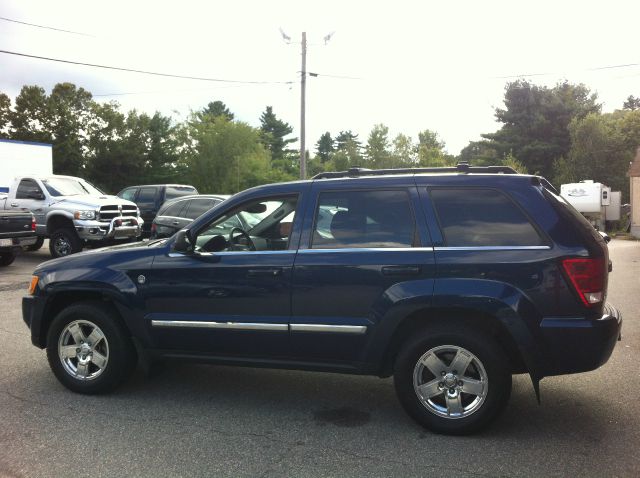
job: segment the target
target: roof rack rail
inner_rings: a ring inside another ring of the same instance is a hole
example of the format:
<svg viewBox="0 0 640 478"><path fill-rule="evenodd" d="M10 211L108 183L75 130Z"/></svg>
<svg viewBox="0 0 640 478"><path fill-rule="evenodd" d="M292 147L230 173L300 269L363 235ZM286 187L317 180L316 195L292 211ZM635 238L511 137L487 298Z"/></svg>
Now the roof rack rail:
<svg viewBox="0 0 640 478"><path fill-rule="evenodd" d="M468 162L459 162L455 167L429 167L407 168L383 169L373 169L354 167L346 171L320 173L312 177L312 180L321 179L370 176L427 173L474 173L479 174L483 173L488 174L520 174L512 168L507 166L470 166Z"/></svg>

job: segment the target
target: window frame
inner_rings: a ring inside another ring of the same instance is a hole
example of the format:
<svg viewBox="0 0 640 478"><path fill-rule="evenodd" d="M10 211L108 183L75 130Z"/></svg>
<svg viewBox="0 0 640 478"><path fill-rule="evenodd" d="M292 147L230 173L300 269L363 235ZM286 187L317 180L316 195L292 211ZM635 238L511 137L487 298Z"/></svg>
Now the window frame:
<svg viewBox="0 0 640 478"><path fill-rule="evenodd" d="M414 203L414 199L411 193L411 188L416 186L392 186L383 188L377 187L361 187L333 188L321 189L316 192L315 199L312 211L312 220L307 247L303 250L317 251L328 250L335 251L339 251L347 249L354 250L380 250L417 249L424 247L420 229L419 227L416 208ZM413 244L409 246L395 247L347 247L325 248L313 248L314 235L316 231L321 195L328 193L377 192L395 192L400 191L406 194L413 223Z"/></svg>
<svg viewBox="0 0 640 478"><path fill-rule="evenodd" d="M549 249L553 244L545 232L530 215L506 190L489 186L465 186L453 185L451 186L427 186L426 189L428 201L433 213L438 231L442 239L440 249L479 250L521 249ZM436 204L431 193L435 190L459 190L464 192L471 191L494 191L506 198L524 217L539 236L541 244L537 245L479 245L451 246L447 244L447 239Z"/></svg>

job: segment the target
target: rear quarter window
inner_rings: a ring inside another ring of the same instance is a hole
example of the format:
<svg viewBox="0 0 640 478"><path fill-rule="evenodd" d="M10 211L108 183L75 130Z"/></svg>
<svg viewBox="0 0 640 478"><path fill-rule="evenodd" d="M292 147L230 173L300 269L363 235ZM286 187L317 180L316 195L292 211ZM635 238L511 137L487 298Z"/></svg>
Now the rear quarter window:
<svg viewBox="0 0 640 478"><path fill-rule="evenodd" d="M542 246L547 244L525 214L515 202L502 192L494 189L466 188L438 188L430 190L430 195L446 245L452 247Z"/></svg>
<svg viewBox="0 0 640 478"><path fill-rule="evenodd" d="M170 200L179 197L189 195L198 194L197 190L193 187L187 186L167 186L165 193L165 200Z"/></svg>

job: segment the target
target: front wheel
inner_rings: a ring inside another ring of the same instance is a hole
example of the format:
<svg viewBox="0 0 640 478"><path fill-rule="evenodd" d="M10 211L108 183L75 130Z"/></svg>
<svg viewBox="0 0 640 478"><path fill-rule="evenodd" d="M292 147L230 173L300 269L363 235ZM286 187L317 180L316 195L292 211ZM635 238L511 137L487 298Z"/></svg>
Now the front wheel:
<svg viewBox="0 0 640 478"><path fill-rule="evenodd" d="M0 253L0 266L5 267L3 266L8 266L13 263L16 257L16 254L12 252L7 252L3 253Z"/></svg>
<svg viewBox="0 0 640 478"><path fill-rule="evenodd" d="M82 241L78 236L75 230L71 228L62 228L55 231L51 236L49 242L49 249L52 257L57 258L62 257L82 251Z"/></svg>
<svg viewBox="0 0 640 478"><path fill-rule="evenodd" d="M51 325L47 337L47 356L51 369L60 382L74 392L90 394L110 392L127 378L134 369L137 362L135 349L129 336L119 322L119 318L101 303L81 303L67 308L58 314Z"/></svg>
<svg viewBox="0 0 640 478"><path fill-rule="evenodd" d="M505 408L511 393L511 373L508 360L498 343L491 337L467 326L433 326L406 343L396 359L394 375L394 382L399 400L408 414L423 426L437 433L456 435L470 434L479 431L491 423Z"/></svg>

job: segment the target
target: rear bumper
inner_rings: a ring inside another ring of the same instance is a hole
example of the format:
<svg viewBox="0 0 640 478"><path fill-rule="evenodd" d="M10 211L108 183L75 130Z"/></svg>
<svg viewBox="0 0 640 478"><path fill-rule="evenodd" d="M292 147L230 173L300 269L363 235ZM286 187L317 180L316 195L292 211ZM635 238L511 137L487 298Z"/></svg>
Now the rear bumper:
<svg viewBox="0 0 640 478"><path fill-rule="evenodd" d="M591 320L579 318L546 318L540 323L546 351L546 369L543 375L548 376L582 372L593 370L606 363L612 353L617 341L621 339L622 315L615 307L606 303L603 316L596 320Z"/></svg>
<svg viewBox="0 0 640 478"><path fill-rule="evenodd" d="M17 249L27 246L33 245L37 240L37 235L34 233L17 233L20 235L17 237L13 237L9 238L3 237L0 238L0 250L5 251Z"/></svg>

